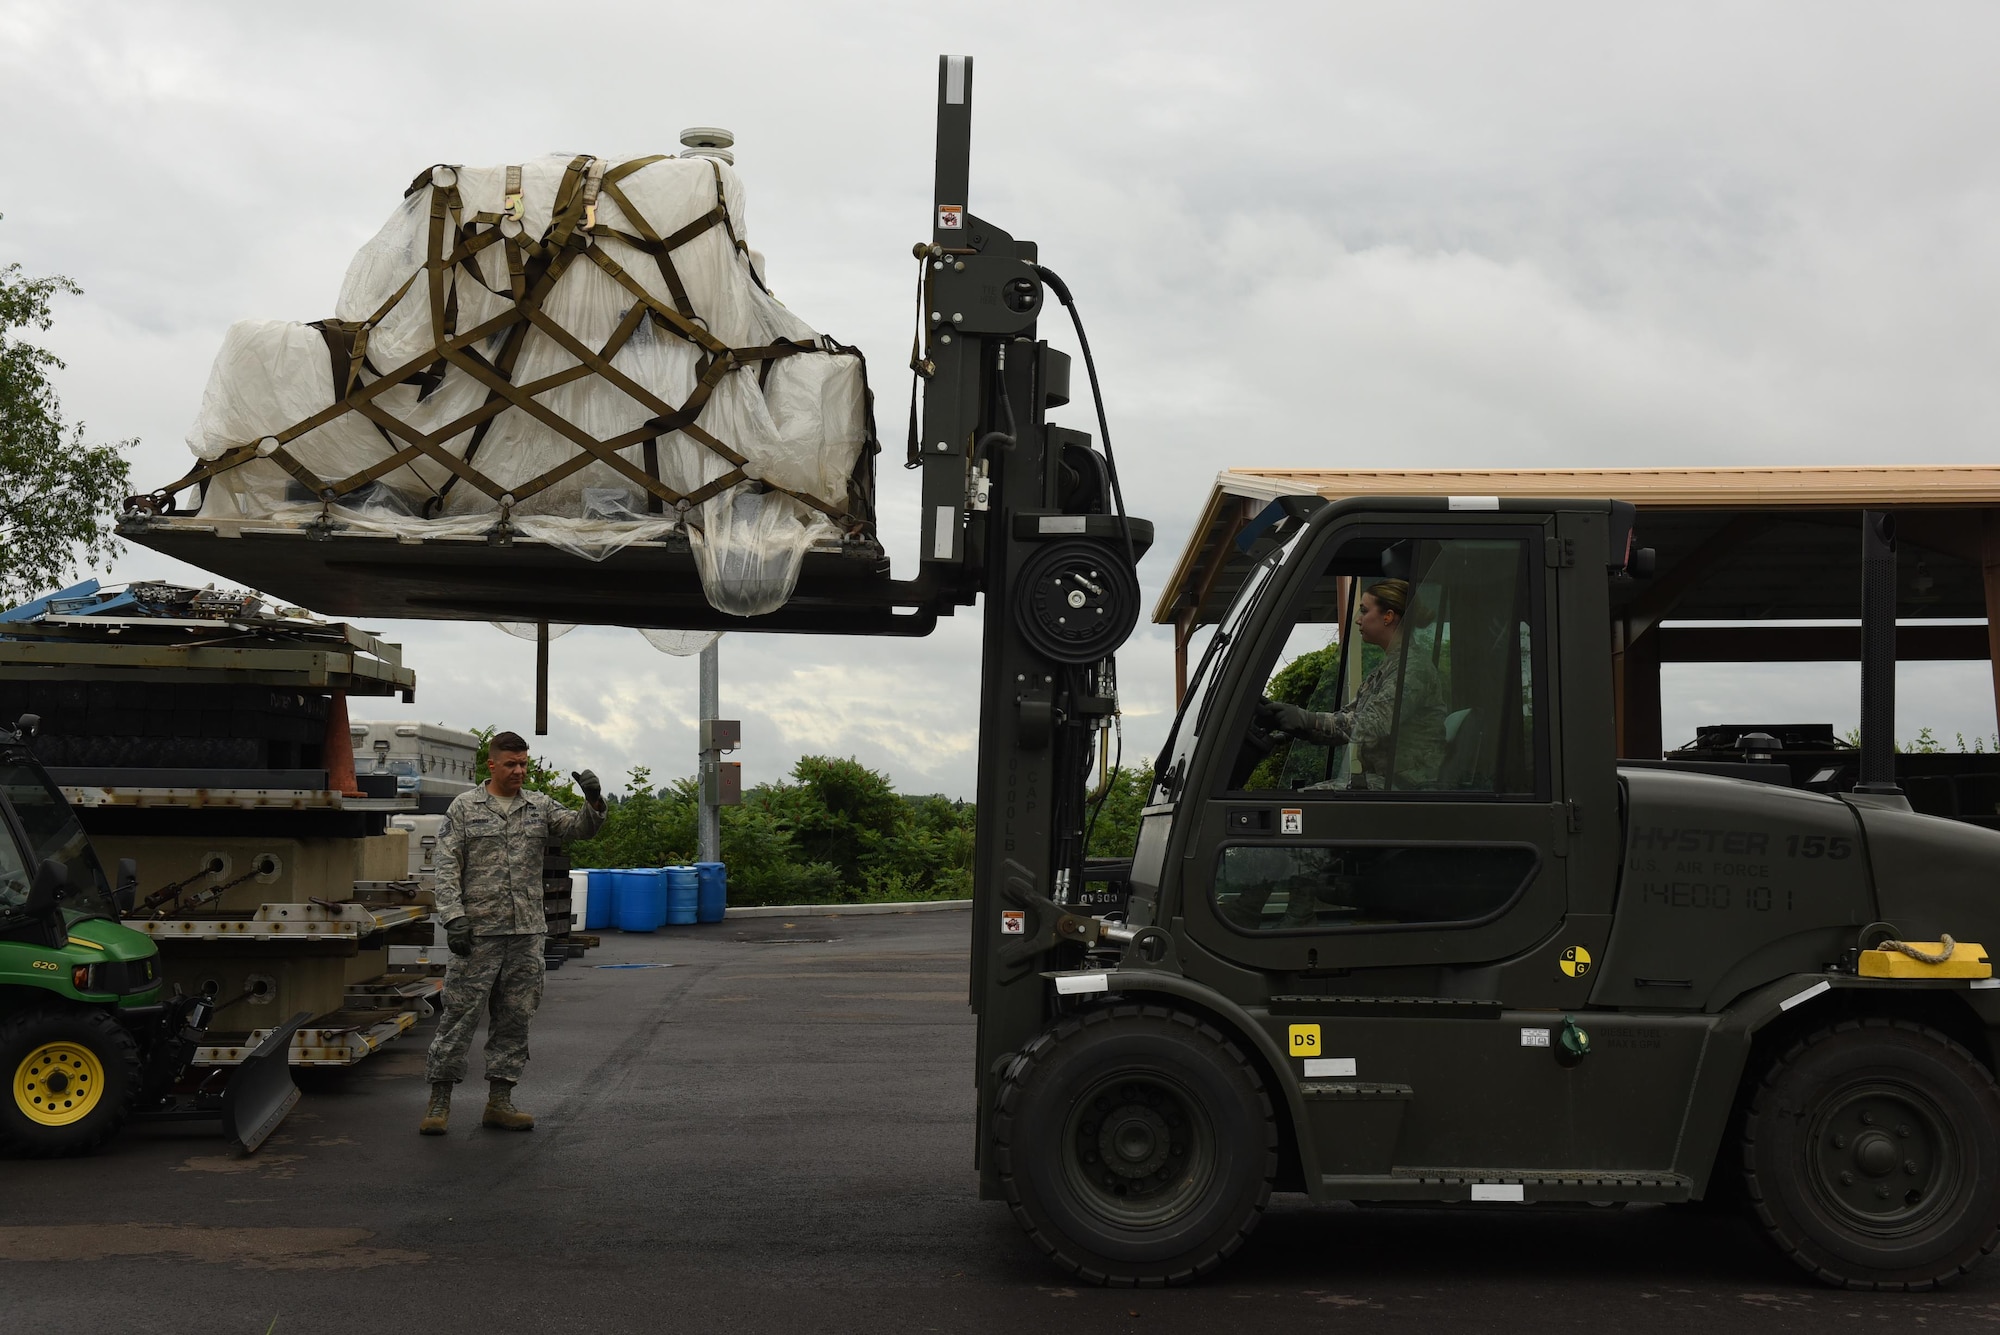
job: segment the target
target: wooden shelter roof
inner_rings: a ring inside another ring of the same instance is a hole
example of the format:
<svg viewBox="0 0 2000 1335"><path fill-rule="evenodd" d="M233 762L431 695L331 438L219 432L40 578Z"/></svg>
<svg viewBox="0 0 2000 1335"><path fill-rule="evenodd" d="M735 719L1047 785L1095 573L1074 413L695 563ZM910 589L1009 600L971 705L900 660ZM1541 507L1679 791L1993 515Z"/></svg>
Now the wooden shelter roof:
<svg viewBox="0 0 2000 1335"><path fill-rule="evenodd" d="M1271 501L1285 495L1317 495L1329 500L1366 496L1452 496L1623 500L1642 511L1641 541L1659 547L1664 561L1696 554L1718 544L1757 576L1730 582L1736 599L1728 605L1683 607L1678 615L1724 618L1851 616L1855 612L1791 600L1792 592L1837 584L1846 602L1845 565L1858 563L1858 513L1862 508L1894 510L1912 548L1935 554L1937 568L1904 562L1916 606L1903 615L1980 616L1985 612L1977 578L1991 522L1986 512L2000 509L2000 465L1548 469L1229 469L1219 474L1153 614L1157 623L1209 624L1239 586L1249 558L1231 548L1241 527Z"/></svg>

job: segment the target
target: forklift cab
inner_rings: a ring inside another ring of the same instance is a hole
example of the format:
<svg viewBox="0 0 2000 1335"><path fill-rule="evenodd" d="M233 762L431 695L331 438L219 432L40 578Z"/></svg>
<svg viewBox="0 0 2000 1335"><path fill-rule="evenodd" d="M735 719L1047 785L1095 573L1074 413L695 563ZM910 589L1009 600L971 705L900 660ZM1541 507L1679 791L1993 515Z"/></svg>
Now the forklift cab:
<svg viewBox="0 0 2000 1335"><path fill-rule="evenodd" d="M1607 550L1610 508L1559 510L1545 503L1481 501L1479 510L1443 501L1338 503L1306 523L1273 526L1268 553L1217 628L1208 659L1189 692L1143 828L1134 878L1135 924L1179 919L1195 951L1245 969L1285 976L1294 991L1339 982L1339 991L1490 998L1511 1005L1582 1005L1588 984L1566 975L1508 969L1506 963L1550 938L1596 940L1603 924L1565 921L1604 914L1608 906L1570 903L1571 833L1592 810L1608 840L1617 827L1616 782L1608 745L1566 755L1556 711L1567 681L1589 694L1609 677L1601 636L1568 647L1557 636L1566 601L1604 597L1605 578L1564 581L1579 552ZM1386 634L1383 606L1403 604ZM1178 885L1163 885L1166 866L1183 870ZM1293 707L1288 731L1273 704Z"/></svg>

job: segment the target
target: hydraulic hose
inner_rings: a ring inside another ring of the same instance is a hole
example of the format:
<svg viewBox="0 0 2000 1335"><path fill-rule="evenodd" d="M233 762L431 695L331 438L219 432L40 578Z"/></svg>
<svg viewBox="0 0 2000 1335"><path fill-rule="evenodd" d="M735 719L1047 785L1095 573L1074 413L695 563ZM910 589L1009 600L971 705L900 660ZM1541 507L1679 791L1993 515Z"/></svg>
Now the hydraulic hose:
<svg viewBox="0 0 2000 1335"><path fill-rule="evenodd" d="M1036 271L1043 282L1057 297L1068 311L1078 338L1089 379L1115 507L1120 520L1128 561L1136 572L1136 557L1110 434L1098 375L1089 341L1072 295L1065 282L1051 269L1037 264Z"/></svg>

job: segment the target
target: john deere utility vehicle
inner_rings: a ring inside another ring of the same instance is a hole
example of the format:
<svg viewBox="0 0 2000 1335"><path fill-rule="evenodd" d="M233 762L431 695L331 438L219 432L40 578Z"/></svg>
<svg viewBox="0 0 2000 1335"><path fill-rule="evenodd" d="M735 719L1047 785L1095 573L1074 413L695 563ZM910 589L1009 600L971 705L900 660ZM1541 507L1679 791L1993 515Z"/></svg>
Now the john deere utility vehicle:
<svg viewBox="0 0 2000 1335"><path fill-rule="evenodd" d="M27 715L12 727L0 726L0 1083L0 1152L43 1158L93 1150L134 1115L172 1120L220 1118L230 1139L246 1152L256 1148L298 1099L287 1065L287 1049L298 1019L279 1028L219 1091L176 1092L217 1004L212 996L163 998L158 950L151 938L119 922L133 895L135 869L126 864L114 892L76 816L26 745L38 720Z"/></svg>

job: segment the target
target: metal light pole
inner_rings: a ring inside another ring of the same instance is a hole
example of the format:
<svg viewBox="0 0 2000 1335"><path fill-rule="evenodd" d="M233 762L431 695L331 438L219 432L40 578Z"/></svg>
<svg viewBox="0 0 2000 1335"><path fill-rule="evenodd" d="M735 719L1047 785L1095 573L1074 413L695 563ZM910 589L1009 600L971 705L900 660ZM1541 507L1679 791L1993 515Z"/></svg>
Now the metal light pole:
<svg viewBox="0 0 2000 1335"><path fill-rule="evenodd" d="M721 861L720 830L720 739L714 726L719 711L719 636L699 653L699 673L700 749L698 759L698 773L700 797L698 820L698 860L707 862Z"/></svg>

